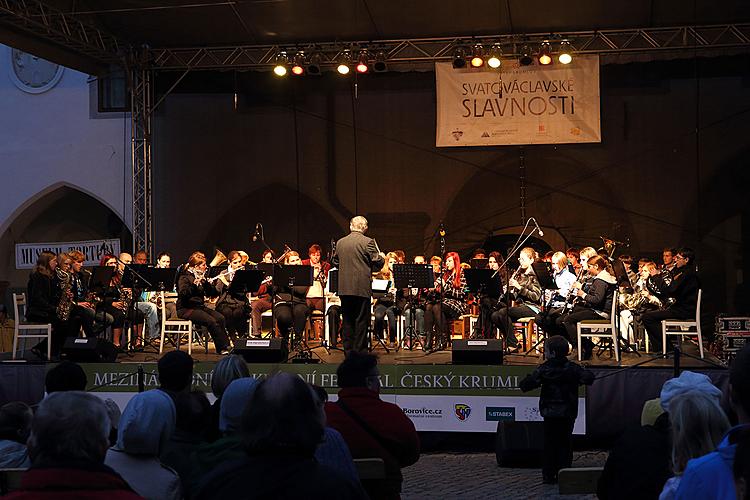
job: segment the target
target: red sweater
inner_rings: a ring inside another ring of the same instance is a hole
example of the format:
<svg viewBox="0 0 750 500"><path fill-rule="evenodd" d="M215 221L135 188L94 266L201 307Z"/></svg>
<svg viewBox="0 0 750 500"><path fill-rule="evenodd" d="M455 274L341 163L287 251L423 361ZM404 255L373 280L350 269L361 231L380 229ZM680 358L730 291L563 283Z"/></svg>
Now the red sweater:
<svg viewBox="0 0 750 500"><path fill-rule="evenodd" d="M62 467L40 468L32 468L25 472L21 480L21 488L5 497L11 499L44 499L67 500L81 499L86 500L92 499L123 500L141 499L117 473L104 465L92 464L90 468L66 468Z"/></svg>

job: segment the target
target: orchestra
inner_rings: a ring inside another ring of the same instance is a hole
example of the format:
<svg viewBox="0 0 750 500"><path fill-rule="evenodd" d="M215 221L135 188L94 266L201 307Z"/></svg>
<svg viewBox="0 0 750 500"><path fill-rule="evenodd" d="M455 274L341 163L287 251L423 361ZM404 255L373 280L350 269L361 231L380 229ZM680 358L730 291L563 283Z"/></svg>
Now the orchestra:
<svg viewBox="0 0 750 500"><path fill-rule="evenodd" d="M389 282L384 294L375 294L370 303L369 349L377 348L378 340L389 341L388 347L398 348L419 339L425 352L450 346L453 322L468 314L473 303L472 316L478 319L470 338L501 338L507 353L518 349L515 324L521 318L533 318L537 329L547 335L564 335L575 347L578 321L609 318L614 290L619 286L618 312L622 337L632 345L643 337L637 333L644 329L656 349L661 349L661 319L693 317L699 283L694 267L694 253L689 249L664 249L662 267L647 259L639 259L637 273L631 267L635 259L624 254L614 260L626 272L618 271L619 283L615 277L611 258L597 254L593 247L546 252L545 258L551 265L550 281L556 288L542 291L533 263L541 259L532 247L523 247L517 254L518 267L509 269L501 252L480 250L470 253L471 263L462 263L458 253L451 251L428 258L434 273L434 286L428 289L396 289L393 271L407 259L400 249L383 254L385 263L371 278ZM143 307L133 297L134 290L123 285L123 276L132 259L129 254L103 256L99 265L116 268L108 285L95 290L88 288L92 273L84 268L85 255L77 250L58 255L43 251L29 280L27 320L53 323L52 354L58 356L65 338L84 332L86 336L105 335L121 349L139 347L146 318L153 337L160 327L151 323L152 309L167 307L166 317L186 319L208 330L218 354L228 354L239 339L260 335L262 312L273 310L272 336L280 335L288 349L288 341L303 334L313 311L323 312L328 323L330 346L336 347L342 327L341 300L329 281L335 248L324 259L321 245L311 244L304 262L297 252L286 246L281 262L277 262L271 249L264 249L257 265L243 250L228 251L225 268L210 269L203 252L192 252L187 262L177 267L174 289L177 293L177 303L160 304L157 293L136 291ZM501 283L499 296L480 291L475 298L468 292L463 270L473 265L494 271L493 277ZM312 276L312 286L293 286L273 282L273 266L310 265ZM231 285L238 270L261 269L266 276L258 290L234 290ZM154 268L170 268L174 263L170 253L162 251L155 260ZM402 319L415 335L398 346L398 326ZM590 359L593 345L588 338L582 341L582 358ZM127 324L134 333L129 345L123 344L122 333ZM148 265L146 252L135 252L135 264ZM32 351L42 356L47 347L39 343ZM414 255L413 263L426 263L425 255Z"/></svg>

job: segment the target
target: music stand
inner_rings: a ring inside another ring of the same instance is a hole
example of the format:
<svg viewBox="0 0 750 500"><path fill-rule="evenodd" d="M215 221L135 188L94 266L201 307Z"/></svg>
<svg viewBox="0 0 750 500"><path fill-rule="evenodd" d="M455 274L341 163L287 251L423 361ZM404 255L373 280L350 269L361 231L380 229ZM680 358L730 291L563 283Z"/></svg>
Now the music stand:
<svg viewBox="0 0 750 500"><path fill-rule="evenodd" d="M277 287L286 286L289 288L290 298L290 303L293 316L293 301L294 297L293 290L294 286L308 287L312 285L313 281L313 270L312 266L298 265L275 265L273 271L273 280ZM292 326L292 332L290 336L290 352L295 351L298 352L289 358L294 362L310 363L315 362L309 354L311 350L306 341L304 332L297 332Z"/></svg>
<svg viewBox="0 0 750 500"><path fill-rule="evenodd" d="M543 298L547 290L557 290L557 285L554 278L554 272L551 263L542 261L543 262L535 262L531 264L539 282L542 290L542 298ZM541 331L544 334L538 336L537 342L531 346L524 354L524 356L528 356L532 351L536 350L539 345L543 343L546 338L546 331L537 328L537 332ZM549 309L549 304L546 304L542 301L543 308L540 314L546 314ZM553 293L550 298L550 304L554 296Z"/></svg>
<svg viewBox="0 0 750 500"><path fill-rule="evenodd" d="M265 277L265 273L260 270L246 270L240 269L235 272L233 279L230 285L230 292L251 293L256 293Z"/></svg>
<svg viewBox="0 0 750 500"><path fill-rule="evenodd" d="M411 309L410 319L402 342L409 340L407 349L413 350L416 333L416 310L418 303L418 295L412 295L411 289L426 289L434 286L434 272L433 267L429 264L396 264L393 269L394 283L395 288L400 289L409 289L409 294L407 298L407 307Z"/></svg>
<svg viewBox="0 0 750 500"><path fill-rule="evenodd" d="M470 262L472 270L473 269L487 269L488 267L489 259L487 258L473 258Z"/></svg>
<svg viewBox="0 0 750 500"><path fill-rule="evenodd" d="M102 293L109 285L116 270L116 267L108 266L96 266L92 268L90 278L89 276L88 291L95 293Z"/></svg>
<svg viewBox="0 0 750 500"><path fill-rule="evenodd" d="M499 272L489 269L472 269L464 269L464 275L466 279L468 291L479 298L480 307L485 297L489 297L499 299L501 294L502 288L501 278ZM483 333L485 331L484 318L480 311L479 320L477 324L479 331Z"/></svg>

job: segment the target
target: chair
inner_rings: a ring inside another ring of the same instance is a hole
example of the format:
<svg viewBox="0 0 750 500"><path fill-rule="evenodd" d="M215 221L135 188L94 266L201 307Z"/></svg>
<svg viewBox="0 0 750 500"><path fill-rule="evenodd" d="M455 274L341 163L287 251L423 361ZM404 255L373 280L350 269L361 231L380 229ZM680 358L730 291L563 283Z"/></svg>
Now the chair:
<svg viewBox="0 0 750 500"><path fill-rule="evenodd" d="M161 312L161 337L159 349L159 353L162 354L163 350L165 335L175 335L175 345L177 350L180 350L181 339L184 334L188 334L188 354L192 356L193 330L192 321L180 319L176 320L166 318L166 306L167 301L176 301L177 294L173 292L164 293L166 292L160 292L162 305Z"/></svg>
<svg viewBox="0 0 750 500"><path fill-rule="evenodd" d="M667 335L676 335L681 336L697 334L700 357L704 359L704 353L700 320L700 315L702 295L702 289L698 289L695 318L694 320L662 320L662 337L664 354L666 353L667 343L666 344ZM685 332L682 328L695 328L695 331L689 331ZM676 330L669 330L670 327L679 329Z"/></svg>
<svg viewBox="0 0 750 500"><path fill-rule="evenodd" d="M582 354L581 350L582 344L582 337L595 337L610 336L615 355L616 362L620 362L620 357L618 340L617 321L617 290L613 292L612 306L609 319L593 320L585 320L577 323L577 353L579 362L582 358ZM593 330L600 330L609 331L610 335L602 335L601 332L596 332ZM590 330L586 333L582 332L585 330Z"/></svg>
<svg viewBox="0 0 750 500"><path fill-rule="evenodd" d="M20 489L22 477L27 469L19 468L4 468L0 470L0 495L5 495L16 490Z"/></svg>
<svg viewBox="0 0 750 500"><path fill-rule="evenodd" d="M533 344L533 335L536 331L536 327L534 317L524 317L517 320L514 325L514 329L520 330L522 335L522 343L524 351L530 349Z"/></svg>
<svg viewBox="0 0 750 500"><path fill-rule="evenodd" d="M325 317L325 312L318 310L311 310L306 325L305 337L308 341L311 340L323 340L323 338L319 339L314 339L315 331L314 324L317 322L324 325Z"/></svg>
<svg viewBox="0 0 750 500"><path fill-rule="evenodd" d="M577 468L569 468L561 469L558 474L559 495L584 494L595 494L597 489L598 482L603 472L603 467L581 467Z"/></svg>
<svg viewBox="0 0 750 500"><path fill-rule="evenodd" d="M18 343L19 339L26 339L30 338L41 339L47 339L47 359L51 359L52 327L51 323L30 323L25 321L26 305L26 297L25 293L17 294L13 293L14 312L16 320L15 323L13 344L12 359L16 359ZM22 333L24 332L33 332L31 333Z"/></svg>
<svg viewBox="0 0 750 500"><path fill-rule="evenodd" d="M355 458L353 461L360 480L371 480L384 479L386 476L384 462L382 458L376 457L378 458Z"/></svg>

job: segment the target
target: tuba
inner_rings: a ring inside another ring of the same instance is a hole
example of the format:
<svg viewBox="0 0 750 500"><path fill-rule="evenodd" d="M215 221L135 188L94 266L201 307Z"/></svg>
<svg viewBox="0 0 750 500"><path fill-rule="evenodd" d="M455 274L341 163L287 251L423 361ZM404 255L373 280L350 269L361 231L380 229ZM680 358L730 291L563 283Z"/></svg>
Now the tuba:
<svg viewBox="0 0 750 500"><path fill-rule="evenodd" d="M215 251L215 255L214 256L208 265L209 267L213 267L218 266L222 264L227 261L227 257L225 255L221 250L217 248Z"/></svg>

